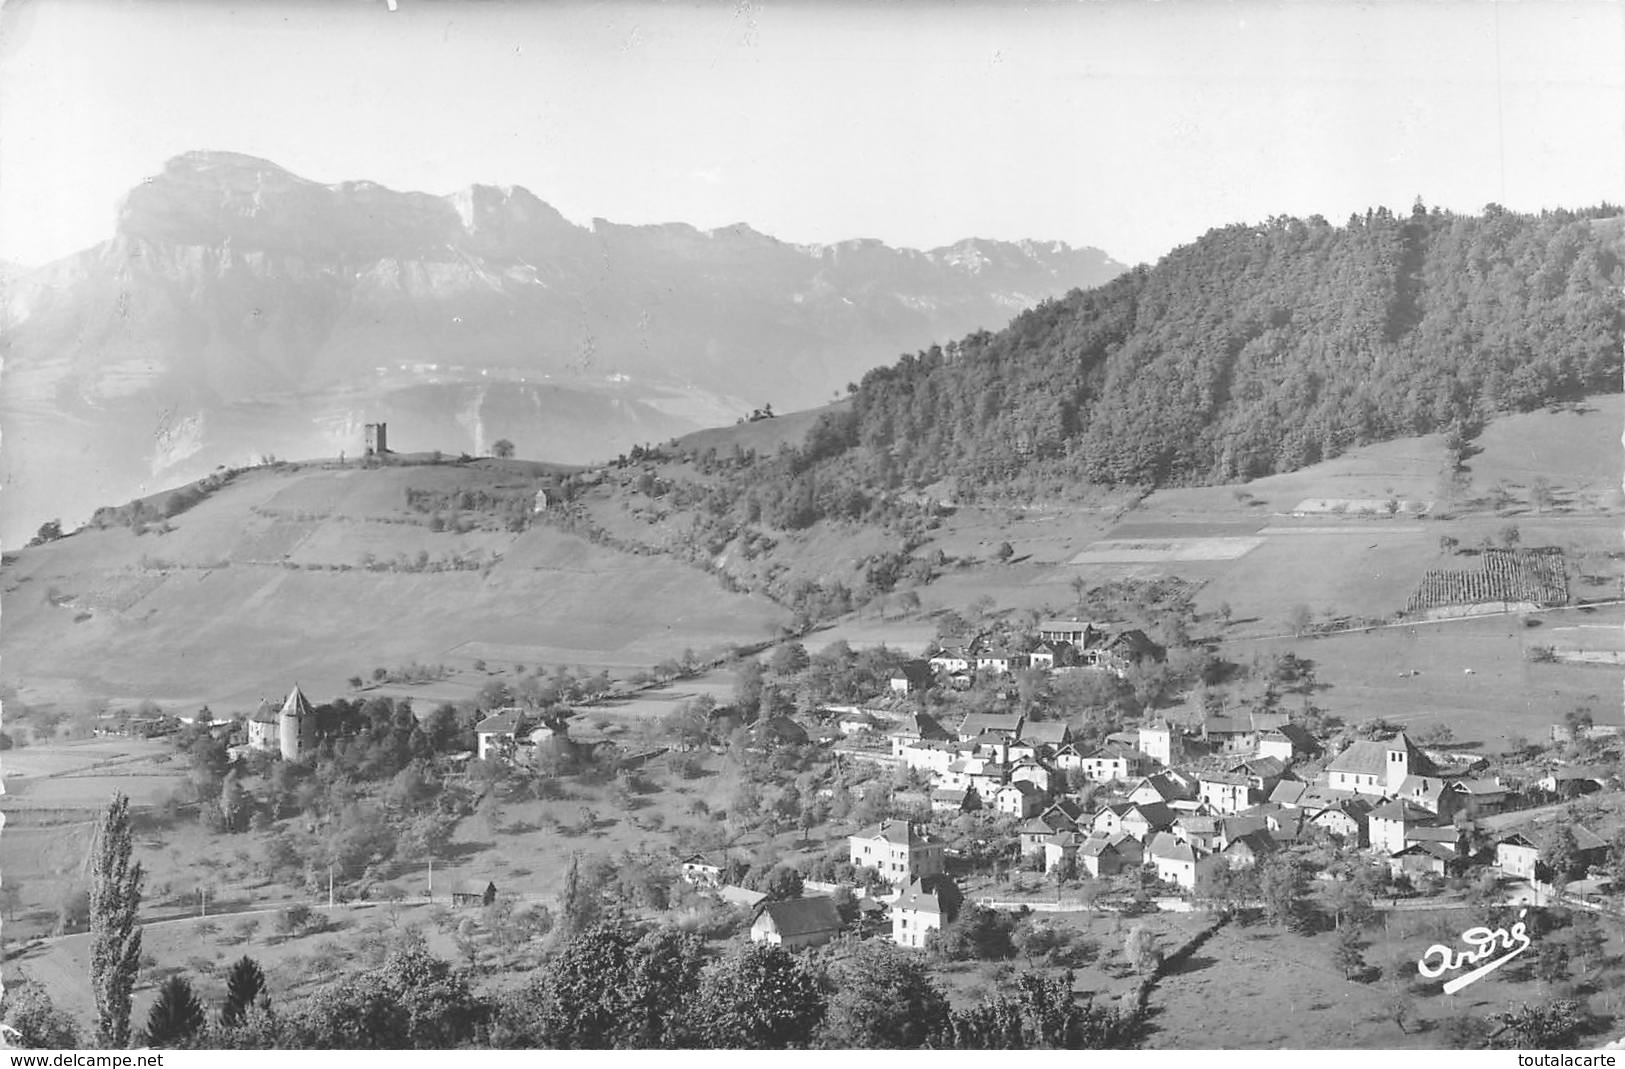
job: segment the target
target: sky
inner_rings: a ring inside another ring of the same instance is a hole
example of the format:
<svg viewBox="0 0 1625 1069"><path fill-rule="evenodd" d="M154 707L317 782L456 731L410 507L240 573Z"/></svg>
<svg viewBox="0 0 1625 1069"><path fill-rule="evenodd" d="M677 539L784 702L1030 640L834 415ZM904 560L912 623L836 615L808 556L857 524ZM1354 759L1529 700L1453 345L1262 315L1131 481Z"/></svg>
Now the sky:
<svg viewBox="0 0 1625 1069"><path fill-rule="evenodd" d="M1337 222L1377 205L1406 210L1414 200L1468 212L1494 201L1518 211L1625 201L1625 4L1617 0L1334 3L1198 0L1059 2L512 2L508 0L10 0L0 11L0 260L36 265L110 238L120 195L185 151L217 148L260 156L322 183L367 178L392 187L446 194L476 182L525 186L575 221L687 222L706 229L742 221L784 240L808 243L863 237L927 249L968 237L1057 240L1099 247L1124 263L1147 262L1219 225L1317 213Z"/></svg>

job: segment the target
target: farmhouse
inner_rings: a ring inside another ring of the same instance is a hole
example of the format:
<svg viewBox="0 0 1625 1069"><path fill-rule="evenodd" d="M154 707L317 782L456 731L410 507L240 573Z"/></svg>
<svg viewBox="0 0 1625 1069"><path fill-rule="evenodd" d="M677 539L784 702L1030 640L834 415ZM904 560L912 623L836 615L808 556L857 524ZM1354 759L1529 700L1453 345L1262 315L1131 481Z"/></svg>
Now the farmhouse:
<svg viewBox="0 0 1625 1069"><path fill-rule="evenodd" d="M681 877L685 882L696 885L714 887L720 885L721 867L705 854L693 854L683 859L680 865Z"/></svg>
<svg viewBox="0 0 1625 1069"><path fill-rule="evenodd" d="M513 760L518 736L527 726L524 712L517 708L506 708L494 712L479 722L475 728L477 744L476 755L481 760Z"/></svg>
<svg viewBox="0 0 1625 1069"><path fill-rule="evenodd" d="M764 903L750 930L751 941L792 948L818 946L829 942L841 933L842 923L833 899L827 896L819 896Z"/></svg>
<svg viewBox="0 0 1625 1069"><path fill-rule="evenodd" d="M1047 620L1040 623L1037 630L1038 638L1044 643L1063 643L1075 646L1089 645L1103 633L1101 629L1089 622L1074 620Z"/></svg>
<svg viewBox="0 0 1625 1069"><path fill-rule="evenodd" d="M493 881L474 879L460 882L454 885L450 895L453 906L472 906L481 907L493 904L498 890Z"/></svg>

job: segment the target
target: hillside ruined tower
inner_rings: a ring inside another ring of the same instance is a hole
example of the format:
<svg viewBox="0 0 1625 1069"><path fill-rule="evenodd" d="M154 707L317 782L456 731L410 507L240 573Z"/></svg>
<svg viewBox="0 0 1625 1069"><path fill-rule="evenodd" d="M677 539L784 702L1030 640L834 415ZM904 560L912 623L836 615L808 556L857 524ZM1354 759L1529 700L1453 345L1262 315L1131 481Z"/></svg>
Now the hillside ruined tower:
<svg viewBox="0 0 1625 1069"><path fill-rule="evenodd" d="M364 456L369 457L379 456L388 452L387 439L387 423L365 423Z"/></svg>
<svg viewBox="0 0 1625 1069"><path fill-rule="evenodd" d="M291 761L298 760L315 748L315 714L310 704L296 683L286 700L279 714L279 733L280 749L283 759Z"/></svg>

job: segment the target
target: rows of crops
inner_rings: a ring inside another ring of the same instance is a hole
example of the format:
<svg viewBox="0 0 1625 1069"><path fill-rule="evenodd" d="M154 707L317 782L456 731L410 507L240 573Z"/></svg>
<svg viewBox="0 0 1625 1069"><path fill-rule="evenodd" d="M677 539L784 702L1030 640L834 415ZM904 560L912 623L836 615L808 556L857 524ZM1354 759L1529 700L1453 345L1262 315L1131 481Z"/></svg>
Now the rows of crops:
<svg viewBox="0 0 1625 1069"><path fill-rule="evenodd" d="M1480 558L1480 568L1472 570L1431 570L1426 573L1407 604L1407 611L1416 612L1437 607L1502 602L1530 602L1542 606L1567 604L1569 596L1565 561L1561 550L1553 546L1527 550L1486 549Z"/></svg>

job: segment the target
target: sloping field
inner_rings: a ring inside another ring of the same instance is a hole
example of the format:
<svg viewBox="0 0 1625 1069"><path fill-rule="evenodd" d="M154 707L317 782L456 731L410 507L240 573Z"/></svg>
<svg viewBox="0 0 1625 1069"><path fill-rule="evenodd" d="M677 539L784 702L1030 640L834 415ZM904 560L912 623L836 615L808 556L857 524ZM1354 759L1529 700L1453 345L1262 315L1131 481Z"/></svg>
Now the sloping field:
<svg viewBox="0 0 1625 1069"><path fill-rule="evenodd" d="M1458 740L1481 743L1490 751L1504 751L1513 738L1540 739L1573 708L1589 707L1599 723L1618 722L1622 681L1625 676L1618 668L1536 662L1528 656L1533 647L1560 644L1566 628L1581 624L1625 628L1625 606L1608 608L1555 610L1540 614L1541 627L1526 627L1521 617L1500 615L1348 633L1317 638L1247 641L1226 645L1232 659L1291 651L1314 662L1316 679L1330 687L1315 694L1314 703L1352 723L1382 717L1415 729L1441 722L1451 727Z"/></svg>
<svg viewBox="0 0 1625 1069"><path fill-rule="evenodd" d="M518 534L488 530L460 534L430 531L427 516L406 510L404 488L461 476L477 490L516 482L508 473L426 467L372 471L307 469L292 473L254 472L173 521L172 533L137 535L127 529L88 531L22 553L0 573L0 678L28 702L74 704L88 699L155 700L184 707L209 702L220 714L240 710L299 681L317 698L348 690L345 680L379 665L438 664L472 641L532 650L525 662L635 669L682 653L760 640L777 633L789 615L766 599L726 592L704 573L667 557L625 555L543 526ZM376 571L362 568L369 553Z"/></svg>

